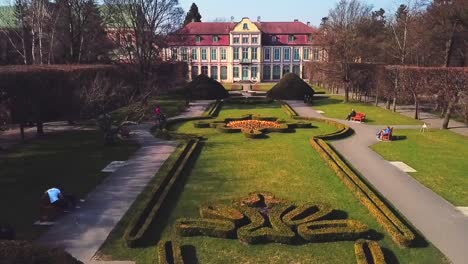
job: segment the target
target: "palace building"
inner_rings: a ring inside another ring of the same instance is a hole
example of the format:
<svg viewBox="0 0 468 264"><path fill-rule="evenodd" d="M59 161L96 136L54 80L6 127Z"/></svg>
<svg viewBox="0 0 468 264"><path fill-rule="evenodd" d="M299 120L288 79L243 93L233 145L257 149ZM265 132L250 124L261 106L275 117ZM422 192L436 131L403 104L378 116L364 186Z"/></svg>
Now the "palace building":
<svg viewBox="0 0 468 264"><path fill-rule="evenodd" d="M314 43L314 37L317 29L312 28L309 23L305 24L296 20L292 22L253 22L248 18L244 18L239 23L229 22L191 22L170 39L168 48L163 51L164 60L183 61L189 65L190 79L202 73L221 82L275 82L282 78L284 74L292 72L307 80L305 68L306 63L310 61L320 61L325 59L325 54L322 48Z"/></svg>

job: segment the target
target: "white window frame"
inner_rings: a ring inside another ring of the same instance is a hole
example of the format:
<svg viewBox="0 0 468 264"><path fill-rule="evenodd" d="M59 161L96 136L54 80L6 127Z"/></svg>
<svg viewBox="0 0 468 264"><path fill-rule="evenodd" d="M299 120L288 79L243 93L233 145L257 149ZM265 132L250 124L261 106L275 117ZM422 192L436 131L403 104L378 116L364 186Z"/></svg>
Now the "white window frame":
<svg viewBox="0 0 468 264"><path fill-rule="evenodd" d="M227 60L227 50L224 48L222 48L221 51L221 60L223 61Z"/></svg>
<svg viewBox="0 0 468 264"><path fill-rule="evenodd" d="M271 61L271 48L264 48L264 61ZM268 59L267 57L268 54Z"/></svg>
<svg viewBox="0 0 468 264"><path fill-rule="evenodd" d="M253 47L251 49L251 57L253 61L258 61L258 49L259 48Z"/></svg>
<svg viewBox="0 0 468 264"><path fill-rule="evenodd" d="M283 60L286 61L291 61L291 48L287 47L283 49ZM288 58L286 58L286 55L288 55ZM286 52L287 51L289 52Z"/></svg>
<svg viewBox="0 0 468 264"><path fill-rule="evenodd" d="M212 61L217 61L217 49L215 48L211 48L211 52L210 57Z"/></svg>
<svg viewBox="0 0 468 264"><path fill-rule="evenodd" d="M310 48L304 48L303 53L303 60L308 61L310 60Z"/></svg>
<svg viewBox="0 0 468 264"><path fill-rule="evenodd" d="M274 52L273 60L276 61L281 61L281 54L282 56L281 48L274 48L273 51L274 49L273 53ZM277 50L278 52L278 58L277 58L276 54L277 56Z"/></svg>
<svg viewBox="0 0 468 264"><path fill-rule="evenodd" d="M300 56L300 48L293 48L293 60L296 61L300 61L301 57ZM297 53L297 57L296 59L296 55Z"/></svg>
<svg viewBox="0 0 468 264"><path fill-rule="evenodd" d="M202 48L201 51L201 60L203 61L207 61L208 56L207 55L207 48ZM206 56L203 56L204 55Z"/></svg>

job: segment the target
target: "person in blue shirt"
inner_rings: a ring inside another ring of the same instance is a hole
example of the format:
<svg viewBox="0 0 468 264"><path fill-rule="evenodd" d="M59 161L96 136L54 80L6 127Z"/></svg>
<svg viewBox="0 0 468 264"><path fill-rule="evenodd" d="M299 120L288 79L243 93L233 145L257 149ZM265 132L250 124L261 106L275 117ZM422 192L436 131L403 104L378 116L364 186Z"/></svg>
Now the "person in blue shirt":
<svg viewBox="0 0 468 264"><path fill-rule="evenodd" d="M377 134L377 138L379 139L383 136L381 135L386 135L390 133L391 133L391 129L390 127L386 127L388 128L382 130L378 133Z"/></svg>
<svg viewBox="0 0 468 264"><path fill-rule="evenodd" d="M76 207L76 203L75 199L73 195L64 194L59 188L49 188L45 193L49 196L48 197L51 205L59 207L64 210L68 209L69 208L74 208Z"/></svg>

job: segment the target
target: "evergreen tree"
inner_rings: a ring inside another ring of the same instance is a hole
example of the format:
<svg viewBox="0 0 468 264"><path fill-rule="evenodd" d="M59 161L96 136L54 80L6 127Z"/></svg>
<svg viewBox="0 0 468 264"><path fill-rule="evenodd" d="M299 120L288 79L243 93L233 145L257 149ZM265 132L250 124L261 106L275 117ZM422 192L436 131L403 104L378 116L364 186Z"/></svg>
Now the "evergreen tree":
<svg viewBox="0 0 468 264"><path fill-rule="evenodd" d="M193 2L189 11L186 16L184 23L184 26L192 22L192 20L195 22L201 22L201 18L202 18L201 14L199 13L198 6L194 3Z"/></svg>

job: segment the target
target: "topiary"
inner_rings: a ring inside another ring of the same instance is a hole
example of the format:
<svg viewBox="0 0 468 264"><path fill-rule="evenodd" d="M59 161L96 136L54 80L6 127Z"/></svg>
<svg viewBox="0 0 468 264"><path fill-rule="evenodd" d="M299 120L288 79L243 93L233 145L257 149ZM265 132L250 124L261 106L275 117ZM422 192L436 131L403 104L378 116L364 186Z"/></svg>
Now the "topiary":
<svg viewBox="0 0 468 264"><path fill-rule="evenodd" d="M196 77L189 83L185 87L185 91L191 99L196 100L206 100L223 99L228 97L229 93L225 89L222 84L211 78L203 74Z"/></svg>
<svg viewBox="0 0 468 264"><path fill-rule="evenodd" d="M313 96L315 92L307 83L303 81L300 77L293 73L289 73L284 75L282 79L267 93L267 97L272 99L293 100L300 100L304 99L304 96L307 95Z"/></svg>
<svg viewBox="0 0 468 264"><path fill-rule="evenodd" d="M35 245L29 242L23 241L0 241L0 263L11 263L34 264L40 263L57 264L83 264L68 253L60 249L53 248L53 249L38 245Z"/></svg>

